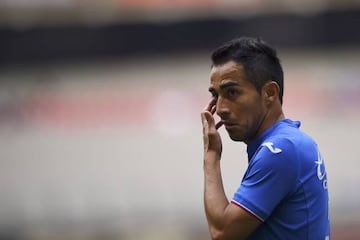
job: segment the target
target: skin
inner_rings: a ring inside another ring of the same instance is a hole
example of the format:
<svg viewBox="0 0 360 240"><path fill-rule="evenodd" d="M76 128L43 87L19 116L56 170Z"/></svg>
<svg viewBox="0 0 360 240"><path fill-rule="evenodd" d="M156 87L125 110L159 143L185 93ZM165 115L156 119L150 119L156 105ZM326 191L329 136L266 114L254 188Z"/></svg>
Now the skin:
<svg viewBox="0 0 360 240"><path fill-rule="evenodd" d="M230 202L226 197L222 181L220 162L222 150L222 142L218 130L221 126L225 126L230 138L235 141L241 141L247 144L256 138L264 131L278 121L284 119L282 108L278 95L279 93L279 87L276 82L269 80L263 87L259 93L253 84L246 80L243 66L233 61L230 61L218 66L213 66L210 75L210 85L209 90L213 96L201 114L203 129L204 155L204 205L210 233L212 239L217 240L244 239L256 229L262 222L256 217L242 208ZM222 119L216 124L213 116L215 113Z"/></svg>

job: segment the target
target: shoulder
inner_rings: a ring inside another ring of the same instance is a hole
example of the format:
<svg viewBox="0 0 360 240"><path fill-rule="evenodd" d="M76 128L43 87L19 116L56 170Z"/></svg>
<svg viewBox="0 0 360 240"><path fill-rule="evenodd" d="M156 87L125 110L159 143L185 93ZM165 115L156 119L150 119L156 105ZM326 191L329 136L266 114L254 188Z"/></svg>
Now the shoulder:
<svg viewBox="0 0 360 240"><path fill-rule="evenodd" d="M262 169L266 172L279 172L286 171L288 172L296 169L298 161L297 160L298 153L296 141L292 139L280 137L276 136L265 139L260 145L257 150L250 162L250 166L249 167L257 169Z"/></svg>
<svg viewBox="0 0 360 240"><path fill-rule="evenodd" d="M301 153L302 149L301 145L303 140L300 132L296 129L295 131L287 131L285 132L281 131L274 135L270 136L263 141L258 148L253 158L250 163L253 167L266 169L266 171L273 171L280 172L285 171L289 173L293 171L296 172L299 165L299 160L301 157Z"/></svg>
<svg viewBox="0 0 360 240"><path fill-rule="evenodd" d="M290 154L292 155L296 153L304 151L308 151L312 148L316 149L316 143L313 138L299 128L301 122L285 122L273 132L273 134L269 136L265 139L261 145L263 147L267 147L271 152L271 145L274 149L278 148L284 155Z"/></svg>
<svg viewBox="0 0 360 240"><path fill-rule="evenodd" d="M278 135L271 136L268 138L264 139L264 140L260 145L257 152L256 157L264 157L272 159L281 159L287 156L292 156L297 150L297 146L299 145L300 139L298 138L293 135L277 134Z"/></svg>
<svg viewBox="0 0 360 240"><path fill-rule="evenodd" d="M298 129L294 128L295 129L288 129L285 131L279 131L277 134L270 136L263 141L257 151L254 157L254 163L260 164L261 166L269 169L273 169L277 171L283 171L292 172L293 174L297 173L304 164L312 164L312 159L317 159L318 149L316 142L308 135L302 131Z"/></svg>
<svg viewBox="0 0 360 240"><path fill-rule="evenodd" d="M286 171L297 171L304 159L312 159L316 158L315 154L317 154L317 146L315 142L311 137L301 130L299 129L300 123L298 122L293 122L289 120L281 123L272 129L271 133L266 136L259 144L250 162L251 166L269 169L276 169L280 171L286 168Z"/></svg>

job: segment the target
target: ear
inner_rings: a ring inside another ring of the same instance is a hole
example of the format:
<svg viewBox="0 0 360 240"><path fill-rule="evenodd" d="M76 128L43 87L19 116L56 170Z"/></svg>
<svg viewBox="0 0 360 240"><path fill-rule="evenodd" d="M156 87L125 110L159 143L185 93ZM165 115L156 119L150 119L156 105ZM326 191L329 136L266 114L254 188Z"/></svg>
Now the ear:
<svg viewBox="0 0 360 240"><path fill-rule="evenodd" d="M271 106L275 101L279 99L279 93L280 89L278 84L274 81L267 81L263 87L263 94L266 106Z"/></svg>

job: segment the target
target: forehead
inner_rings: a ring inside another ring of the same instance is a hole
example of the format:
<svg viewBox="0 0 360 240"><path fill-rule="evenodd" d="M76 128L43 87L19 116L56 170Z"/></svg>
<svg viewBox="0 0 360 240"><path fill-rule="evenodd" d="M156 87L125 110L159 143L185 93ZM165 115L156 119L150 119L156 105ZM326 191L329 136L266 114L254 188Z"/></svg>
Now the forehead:
<svg viewBox="0 0 360 240"><path fill-rule="evenodd" d="M243 83L245 80L245 76L244 67L240 64L237 63L233 61L229 61L224 64L216 66L213 66L210 73L210 84L215 87L215 86L220 84L226 81L235 81L239 83Z"/></svg>

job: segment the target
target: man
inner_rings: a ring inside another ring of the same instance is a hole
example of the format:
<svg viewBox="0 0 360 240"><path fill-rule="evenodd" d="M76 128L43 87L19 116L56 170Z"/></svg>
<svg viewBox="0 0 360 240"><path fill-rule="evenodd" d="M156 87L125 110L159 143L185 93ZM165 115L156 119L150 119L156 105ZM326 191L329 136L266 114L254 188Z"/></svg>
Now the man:
<svg viewBox="0 0 360 240"><path fill-rule="evenodd" d="M212 66L210 76L210 91L212 98L201 114L203 129L204 151L204 174L205 178L204 195L204 205L210 233L212 239L257 239L298 239L302 240L311 239L317 240L330 239L330 228L328 212L328 201L327 178L322 157L315 142L307 135L299 129L300 122L290 120L285 118L282 108L283 86L283 71L279 60L274 49L260 39L248 38L240 38L229 41L212 53ZM225 127L232 140L244 142L247 146L248 160L248 167L237 190L229 203L225 194L222 181L220 163L222 148L222 143L218 130L221 126ZM222 119L216 124L213 116L215 113Z"/></svg>

